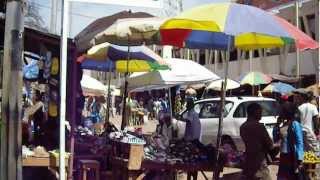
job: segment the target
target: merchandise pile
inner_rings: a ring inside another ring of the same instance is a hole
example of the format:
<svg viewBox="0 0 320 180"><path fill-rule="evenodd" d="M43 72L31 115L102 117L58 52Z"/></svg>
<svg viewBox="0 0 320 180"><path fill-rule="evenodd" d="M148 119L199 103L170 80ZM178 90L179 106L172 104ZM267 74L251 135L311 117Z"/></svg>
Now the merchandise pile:
<svg viewBox="0 0 320 180"><path fill-rule="evenodd" d="M133 134L132 134L129 132L122 131L118 131L116 132L112 132L109 134L109 138L114 141L117 141L123 143L129 144L144 145L146 144L146 141L143 139L138 137Z"/></svg>
<svg viewBox="0 0 320 180"><path fill-rule="evenodd" d="M216 152L215 148L211 146L196 145L190 142L182 141L184 140L175 141L171 141L169 146L165 149L159 142L157 138L151 138L148 145L144 148L145 154L145 159L147 159L153 161L162 162L166 162L171 164L180 163L186 163L209 162L213 162L214 156Z"/></svg>
<svg viewBox="0 0 320 180"><path fill-rule="evenodd" d="M79 126L76 130L75 132L76 132L75 146L76 146L75 150L76 154L103 154L105 153L107 144L106 137L102 135L95 135L90 129Z"/></svg>
<svg viewBox="0 0 320 180"><path fill-rule="evenodd" d="M32 148L34 147L28 147L24 145L22 147L22 157L25 158L30 157L28 156L35 157L44 158L49 157L49 153L43 146L39 146Z"/></svg>
<svg viewBox="0 0 320 180"><path fill-rule="evenodd" d="M319 157L313 152L309 151L304 153L304 158L303 162L306 163L311 163L313 164L320 163L320 157Z"/></svg>

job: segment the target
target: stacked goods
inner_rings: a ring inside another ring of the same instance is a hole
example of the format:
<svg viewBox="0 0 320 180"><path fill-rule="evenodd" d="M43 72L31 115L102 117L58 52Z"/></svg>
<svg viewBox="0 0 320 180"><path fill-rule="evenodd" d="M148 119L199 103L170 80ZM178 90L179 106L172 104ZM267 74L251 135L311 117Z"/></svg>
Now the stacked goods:
<svg viewBox="0 0 320 180"><path fill-rule="evenodd" d="M306 163L314 163L312 164L320 163L320 157L317 157L315 153L310 151L304 153L304 158L303 162Z"/></svg>
<svg viewBox="0 0 320 180"><path fill-rule="evenodd" d="M149 160L160 162L166 162L171 164L180 163L187 163L208 162L212 162L214 159L216 151L214 147L210 146L205 146L199 143L200 144L195 144L190 142L184 141L172 141L167 148L163 148L161 144L160 147L158 142L150 140L148 144L149 145L144 148L145 154L145 158Z"/></svg>

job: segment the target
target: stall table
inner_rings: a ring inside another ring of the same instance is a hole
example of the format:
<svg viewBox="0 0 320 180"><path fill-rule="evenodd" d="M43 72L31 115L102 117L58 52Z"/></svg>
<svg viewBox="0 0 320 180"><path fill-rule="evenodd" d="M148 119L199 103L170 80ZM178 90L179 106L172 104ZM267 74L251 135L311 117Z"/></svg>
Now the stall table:
<svg viewBox="0 0 320 180"><path fill-rule="evenodd" d="M193 176L193 179L196 180L197 178L197 173L198 171L202 172L206 171L211 172L214 170L213 165L207 162L199 163L178 163L172 164L165 162L159 162L148 160L143 160L141 164L141 168L139 169L131 170L133 169L128 168L128 159L118 158L120 157L115 157L112 159L112 163L114 179L141 179L145 176L147 172L152 171L166 171L166 173L171 175L170 177L174 178L175 180L176 172L180 171L187 172L189 176ZM207 178L204 173L202 173L205 178L206 180Z"/></svg>
<svg viewBox="0 0 320 180"><path fill-rule="evenodd" d="M49 171L53 173L58 179L59 175L59 159L57 159L51 156L49 157L37 157L30 156L22 158L22 166L25 167L47 167ZM68 163L65 163L66 167L67 169L68 167ZM68 158L66 158L66 162L68 162Z"/></svg>

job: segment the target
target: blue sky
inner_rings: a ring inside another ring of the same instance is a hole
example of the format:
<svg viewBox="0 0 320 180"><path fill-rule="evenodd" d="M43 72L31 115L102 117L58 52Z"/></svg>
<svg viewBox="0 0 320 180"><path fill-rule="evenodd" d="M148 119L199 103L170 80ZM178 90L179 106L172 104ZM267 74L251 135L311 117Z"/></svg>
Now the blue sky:
<svg viewBox="0 0 320 180"><path fill-rule="evenodd" d="M160 12L158 9L142 8L124 6L108 5L104 5L85 3L72 3L71 8L71 13L70 36L73 37L89 24L98 18L116 13L120 11L132 9L130 10L134 11L143 11L159 16L166 16L164 12ZM39 9L39 13L45 22L44 26L49 27L50 23L51 5L51 0L28 0L29 2L33 1ZM199 5L208 3L219 2L225 2L230 0L182 0L183 4L183 9L185 10L193 7ZM57 23L56 32L59 33L60 31L60 14L56 17Z"/></svg>

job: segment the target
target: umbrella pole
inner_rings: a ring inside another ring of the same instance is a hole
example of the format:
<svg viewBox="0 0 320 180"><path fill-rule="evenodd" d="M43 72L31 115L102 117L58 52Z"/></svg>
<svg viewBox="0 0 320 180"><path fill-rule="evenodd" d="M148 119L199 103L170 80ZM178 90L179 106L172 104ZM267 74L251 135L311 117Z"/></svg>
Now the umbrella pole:
<svg viewBox="0 0 320 180"><path fill-rule="evenodd" d="M107 102L107 106L106 119L106 123L110 124L109 123L110 119L109 120L110 116L110 103L111 93L110 89L111 79L111 63L109 66L109 71L108 69L109 74L108 79L108 87Z"/></svg>
<svg viewBox="0 0 320 180"><path fill-rule="evenodd" d="M230 46L231 40L229 36L228 43L228 49L226 53L226 65L224 71L224 82L222 82L221 90L221 100L220 113L218 129L218 132L216 146L217 151L215 165L213 180L219 180L220 169L218 165L220 153L219 152L220 147L221 143L222 131L223 127L222 123L223 123L224 112L225 100L227 83L228 73L228 69L230 54L229 55L230 50Z"/></svg>
<svg viewBox="0 0 320 180"><path fill-rule="evenodd" d="M173 115L172 108L173 110L172 105L172 101L171 97L172 99L171 95L171 91L169 86L167 90L168 90L169 103L170 109L170 118L172 121Z"/></svg>
<svg viewBox="0 0 320 180"><path fill-rule="evenodd" d="M126 113L126 103L127 93L128 81L127 77L128 77L129 66L130 52L130 45L128 45L128 53L126 66L125 81L124 91L123 98L123 104L122 115L121 130L123 130L127 124L127 122L125 122L127 118L125 117Z"/></svg>
<svg viewBox="0 0 320 180"><path fill-rule="evenodd" d="M249 68L250 72L253 72L253 61L252 63L253 59L253 50L250 50L249 53ZM252 96L254 96L255 87L254 86L254 82L255 84L254 80L255 80L254 76L252 76L252 84L253 82L252 87Z"/></svg>

